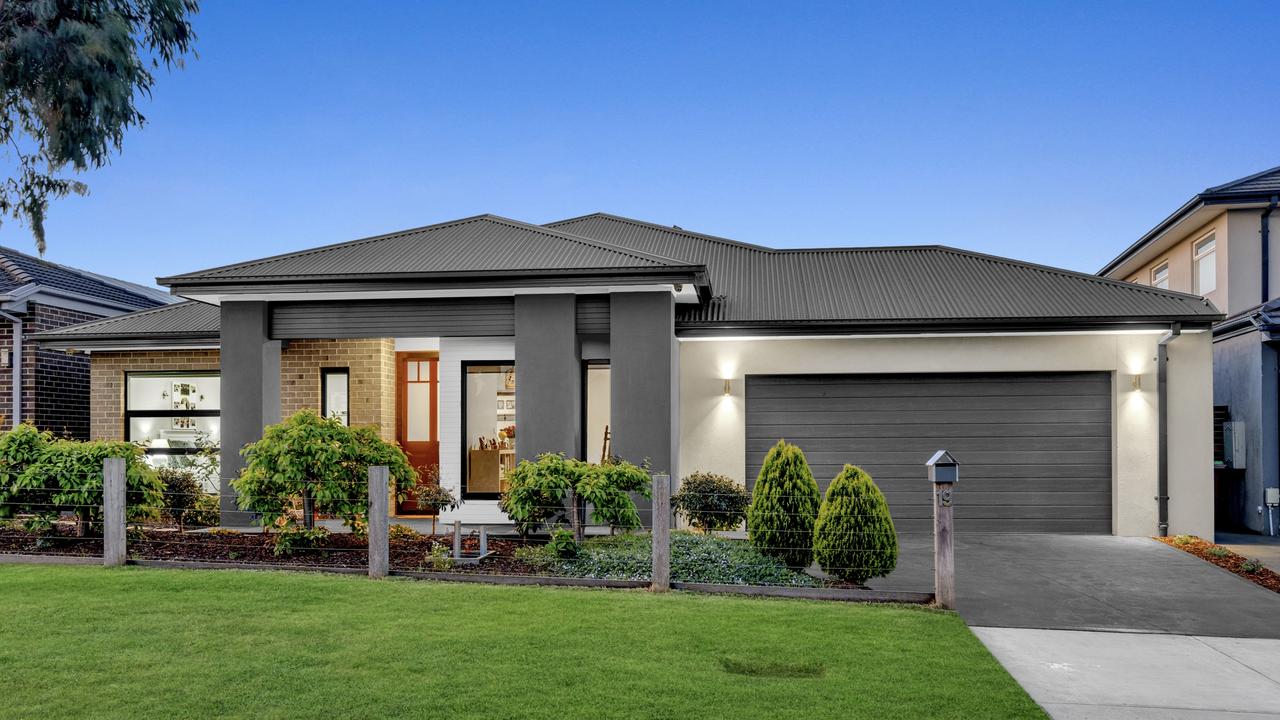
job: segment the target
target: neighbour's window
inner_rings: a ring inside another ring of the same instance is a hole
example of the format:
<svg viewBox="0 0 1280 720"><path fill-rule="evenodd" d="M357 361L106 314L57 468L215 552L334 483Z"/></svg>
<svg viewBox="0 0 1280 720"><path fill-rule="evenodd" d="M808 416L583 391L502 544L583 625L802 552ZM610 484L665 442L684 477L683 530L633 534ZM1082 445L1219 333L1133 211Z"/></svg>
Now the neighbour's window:
<svg viewBox="0 0 1280 720"><path fill-rule="evenodd" d="M1169 289L1169 267L1167 261L1153 269L1151 275L1151 285L1156 288Z"/></svg>
<svg viewBox="0 0 1280 720"><path fill-rule="evenodd" d="M1194 290L1196 294L1203 295L1216 290L1216 239L1212 233L1194 244L1193 251L1193 276L1195 284Z"/></svg>
<svg viewBox="0 0 1280 720"><path fill-rule="evenodd" d="M198 372L135 372L126 374L124 422L127 440L143 447L152 466L184 467L198 464L201 450L216 450L220 444L220 375L215 371Z"/></svg>
<svg viewBox="0 0 1280 720"><path fill-rule="evenodd" d="M349 370L345 368L322 368L321 373L321 412L324 417L332 417L337 419L344 425L350 425L349 412Z"/></svg>
<svg viewBox="0 0 1280 720"><path fill-rule="evenodd" d="M611 374L609 364L592 363L587 365L584 387L584 440L586 444L583 457L590 462L602 462L612 455L610 422L611 404Z"/></svg>
<svg viewBox="0 0 1280 720"><path fill-rule="evenodd" d="M516 407L516 382L514 362L477 362L463 364L463 412L466 442L463 461L464 497L481 498L497 498L507 487L507 474L515 467Z"/></svg>

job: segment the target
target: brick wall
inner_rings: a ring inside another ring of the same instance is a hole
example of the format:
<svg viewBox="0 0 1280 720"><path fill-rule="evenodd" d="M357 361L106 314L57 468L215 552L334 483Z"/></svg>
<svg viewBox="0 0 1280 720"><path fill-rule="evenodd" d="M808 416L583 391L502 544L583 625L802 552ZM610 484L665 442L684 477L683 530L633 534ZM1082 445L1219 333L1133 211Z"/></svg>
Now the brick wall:
<svg viewBox="0 0 1280 720"><path fill-rule="evenodd" d="M394 341L387 339L291 340L281 356L281 416L285 417L302 408L320 409L320 368L349 368L350 419L353 424L378 424L384 439L395 440L395 386ZM219 369L219 354L217 350L175 350L165 351L100 352L92 354L91 434L94 439L123 439L124 381L126 372L202 371Z"/></svg>
<svg viewBox="0 0 1280 720"><path fill-rule="evenodd" d="M86 357L40 347L28 336L39 332L98 319L98 315L35 303L30 303L27 312L19 315L24 324L24 335L22 365L22 418L58 435L81 439L87 438L90 432L89 413L89 361ZM4 416L3 428L12 428L14 415L12 411L12 357L9 367L0 369L0 414ZM13 328L9 321L0 322L0 350L12 352Z"/></svg>

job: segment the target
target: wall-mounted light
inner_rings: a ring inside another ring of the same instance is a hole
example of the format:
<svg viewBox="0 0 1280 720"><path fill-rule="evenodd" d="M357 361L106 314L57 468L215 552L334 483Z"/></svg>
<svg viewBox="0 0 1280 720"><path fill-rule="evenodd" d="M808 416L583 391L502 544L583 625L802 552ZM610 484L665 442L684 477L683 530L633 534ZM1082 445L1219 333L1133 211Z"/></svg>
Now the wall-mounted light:
<svg viewBox="0 0 1280 720"><path fill-rule="evenodd" d="M723 396L730 396L732 393L732 381L729 379L723 379Z"/></svg>
<svg viewBox="0 0 1280 720"><path fill-rule="evenodd" d="M1131 389L1134 391L1139 391L1142 389L1141 384L1141 374L1136 374L1131 377Z"/></svg>

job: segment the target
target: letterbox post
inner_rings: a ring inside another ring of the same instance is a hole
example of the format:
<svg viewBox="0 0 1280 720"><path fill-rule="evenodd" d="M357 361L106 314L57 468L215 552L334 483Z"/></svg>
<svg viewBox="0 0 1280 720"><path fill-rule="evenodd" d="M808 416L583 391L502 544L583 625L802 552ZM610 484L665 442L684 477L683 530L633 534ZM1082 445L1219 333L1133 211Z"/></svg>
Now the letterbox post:
<svg viewBox="0 0 1280 720"><path fill-rule="evenodd" d="M934 579L936 604L941 608L955 610L955 573L952 499L954 487L959 478L959 463L947 450L939 450L927 461L928 473L933 493Z"/></svg>

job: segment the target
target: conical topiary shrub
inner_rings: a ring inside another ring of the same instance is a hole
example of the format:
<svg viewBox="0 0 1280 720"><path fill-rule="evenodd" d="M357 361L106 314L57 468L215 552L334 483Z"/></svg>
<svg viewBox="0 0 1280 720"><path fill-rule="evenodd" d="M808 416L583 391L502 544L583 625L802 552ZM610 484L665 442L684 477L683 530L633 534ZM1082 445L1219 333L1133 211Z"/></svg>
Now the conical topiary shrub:
<svg viewBox="0 0 1280 720"><path fill-rule="evenodd" d="M887 575L896 567L898 548L896 533L886 500L870 476L860 468L847 464L829 486L818 516L813 542L816 561L825 572L843 580L860 584L870 578Z"/></svg>
<svg viewBox="0 0 1280 720"><path fill-rule="evenodd" d="M780 440L766 455L752 492L752 498L747 517L749 540L764 554L778 558L792 568L801 569L810 565L813 557L812 546L814 526L821 500L821 494L803 453L799 447Z"/></svg>

